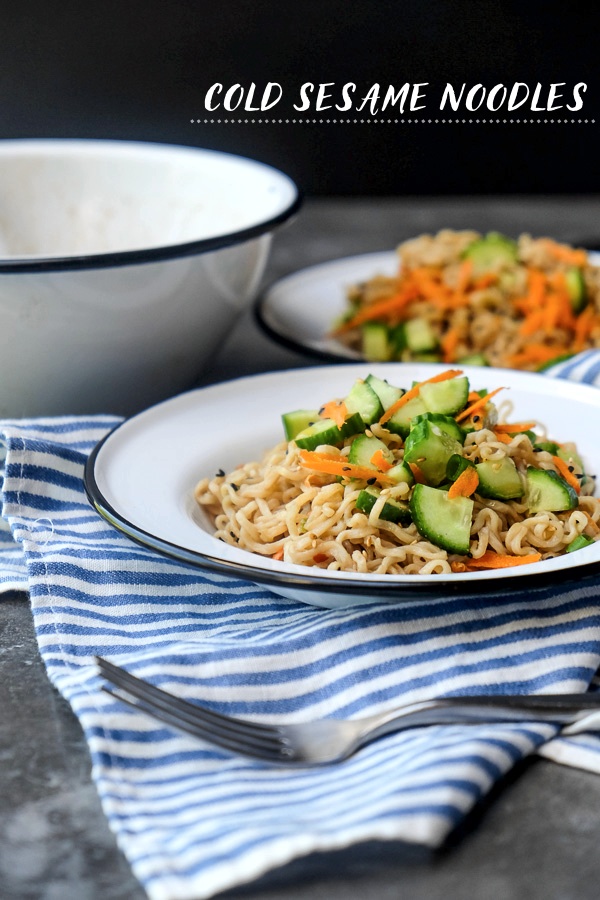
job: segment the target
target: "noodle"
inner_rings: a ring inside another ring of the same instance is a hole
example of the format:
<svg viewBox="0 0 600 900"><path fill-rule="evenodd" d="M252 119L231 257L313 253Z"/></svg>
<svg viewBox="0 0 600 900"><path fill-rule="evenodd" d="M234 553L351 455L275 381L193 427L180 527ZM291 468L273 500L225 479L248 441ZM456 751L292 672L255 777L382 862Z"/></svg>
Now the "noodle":
<svg viewBox="0 0 600 900"><path fill-rule="evenodd" d="M524 498L513 500L486 499L475 492L469 557L453 554L422 537L414 523L404 525L380 518L387 499L407 500L411 490L407 482L383 487L369 513L357 509L357 500L366 483L306 469L295 441L283 441L267 452L261 461L244 464L230 474L201 479L195 490L196 501L213 518L216 538L259 555L278 558L288 563L339 571L384 574L450 574L453 564L482 558L487 551L519 557L538 551L544 560L562 554L574 539L587 533L592 538L599 532L600 502L592 497L593 479L585 476L576 462L569 469L583 483L577 508L564 512L538 512L530 515ZM524 476L529 466L557 472L551 452L535 447L528 433L519 433L502 443L490 427L467 433L463 450L464 457L474 463L512 459L519 473ZM382 440L399 462L404 458L403 439L375 423L366 432ZM347 438L339 447L318 447L319 451L347 459L352 438Z"/></svg>

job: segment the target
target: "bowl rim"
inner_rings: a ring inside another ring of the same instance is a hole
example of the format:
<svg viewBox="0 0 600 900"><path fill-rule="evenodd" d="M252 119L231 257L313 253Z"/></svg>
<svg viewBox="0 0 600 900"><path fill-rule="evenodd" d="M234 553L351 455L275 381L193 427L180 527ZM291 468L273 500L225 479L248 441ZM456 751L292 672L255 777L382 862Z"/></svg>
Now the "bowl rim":
<svg viewBox="0 0 600 900"><path fill-rule="evenodd" d="M0 159L10 148L28 150L65 147L73 150L78 146L92 149L101 147L128 150L172 151L195 152L232 161L238 161L272 174L282 184L286 183L291 190L291 200L275 215L242 229L196 240L147 248L68 256L0 257L0 275L4 274L67 271L110 268L151 263L198 255L228 247L262 236L282 224L298 212L303 202L303 193L291 177L275 167L252 158L225 151L215 150L194 145L172 144L163 142L108 139L50 138L0 139Z"/></svg>

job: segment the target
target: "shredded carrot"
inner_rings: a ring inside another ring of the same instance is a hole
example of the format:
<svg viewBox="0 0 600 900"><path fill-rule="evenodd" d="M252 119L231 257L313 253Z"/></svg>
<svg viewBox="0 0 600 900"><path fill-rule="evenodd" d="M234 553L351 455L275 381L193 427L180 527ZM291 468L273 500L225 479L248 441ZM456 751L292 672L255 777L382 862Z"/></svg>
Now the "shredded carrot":
<svg viewBox="0 0 600 900"><path fill-rule="evenodd" d="M482 556L476 559L469 559L466 564L467 569L478 568L505 568L541 561L541 553L537 552L522 556L518 556L499 554L494 551L487 550Z"/></svg>
<svg viewBox="0 0 600 900"><path fill-rule="evenodd" d="M382 483L392 483L392 480L383 473L376 470L350 463L345 457L331 455L314 451L301 450L299 455L302 464L306 467L328 474L351 478L355 478L368 481L373 478Z"/></svg>
<svg viewBox="0 0 600 900"><path fill-rule="evenodd" d="M456 327L450 328L441 341L441 348L444 361L448 363L455 361L457 347L460 339L461 331Z"/></svg>
<svg viewBox="0 0 600 900"><path fill-rule="evenodd" d="M382 450L378 449L373 455L370 460L371 463L377 467L380 471L385 472L389 470L393 465L384 455Z"/></svg>
<svg viewBox="0 0 600 900"><path fill-rule="evenodd" d="M391 313L398 315L408 304L418 297L419 291L416 285L408 284L399 292L390 297L369 304L360 309L351 319L341 324L335 329L334 334L339 334L352 329L366 322L388 317Z"/></svg>
<svg viewBox="0 0 600 900"><path fill-rule="evenodd" d="M409 390L385 411L378 423L384 424L401 408L410 400L418 395L421 387L426 384L442 382L458 376L462 374L462 370L455 370L451 369L423 381L419 383Z"/></svg>
<svg viewBox="0 0 600 900"><path fill-rule="evenodd" d="M575 249L558 243L550 239L545 239L544 242L545 249L556 259L561 262L571 265L578 266L585 266L587 263L587 253L583 250Z"/></svg>
<svg viewBox="0 0 600 900"><path fill-rule="evenodd" d="M545 344L535 343L530 343L524 350L509 357L509 362L513 367L518 368L530 364L539 366L569 352L568 348L563 346L550 346Z"/></svg>
<svg viewBox="0 0 600 900"><path fill-rule="evenodd" d="M472 404L455 417L457 423L469 418L476 411L483 408L491 398L504 388L500 387L482 397L478 397L478 400Z"/></svg>
<svg viewBox="0 0 600 900"><path fill-rule="evenodd" d="M460 561L451 561L450 565L452 572L459 573L465 572L469 571L466 564Z"/></svg>
<svg viewBox="0 0 600 900"><path fill-rule="evenodd" d="M562 478L574 489L577 494L580 494L581 488L579 481L570 470L568 464L558 456L552 456L552 460Z"/></svg>
<svg viewBox="0 0 600 900"><path fill-rule="evenodd" d="M412 473L416 483L421 484L427 484L427 480L423 472L417 464L413 463L408 463L410 469Z"/></svg>
<svg viewBox="0 0 600 900"><path fill-rule="evenodd" d="M336 400L327 402L321 409L320 414L323 418L331 418L340 429L348 416L348 411L344 401L334 401Z"/></svg>
<svg viewBox="0 0 600 900"><path fill-rule="evenodd" d="M473 269L473 263L471 259L465 259L461 264L459 269L456 290L456 294L463 294L467 289L471 280Z"/></svg>
<svg viewBox="0 0 600 900"><path fill-rule="evenodd" d="M468 497L475 492L479 483L479 475L474 467L468 466L458 477L448 490L448 496L451 500L456 497Z"/></svg>
<svg viewBox="0 0 600 900"><path fill-rule="evenodd" d="M597 318L592 305L586 307L583 311L577 318L574 328L574 336L573 351L578 352L585 348L585 345L596 322Z"/></svg>
<svg viewBox="0 0 600 900"><path fill-rule="evenodd" d="M499 424L494 426L494 431L497 432L509 434L513 434L530 430L535 427L536 423L534 422L518 422L520 423Z"/></svg>
<svg viewBox="0 0 600 900"><path fill-rule="evenodd" d="M273 554L271 558L275 560L282 560L284 555L284 550L282 546L275 554Z"/></svg>
<svg viewBox="0 0 600 900"><path fill-rule="evenodd" d="M313 562L317 563L321 563L326 561L328 558L327 554L323 553L318 553L313 556Z"/></svg>
<svg viewBox="0 0 600 900"><path fill-rule="evenodd" d="M499 442L505 444L509 444L512 442L512 438L509 434L498 433L498 431L494 430L495 439Z"/></svg>

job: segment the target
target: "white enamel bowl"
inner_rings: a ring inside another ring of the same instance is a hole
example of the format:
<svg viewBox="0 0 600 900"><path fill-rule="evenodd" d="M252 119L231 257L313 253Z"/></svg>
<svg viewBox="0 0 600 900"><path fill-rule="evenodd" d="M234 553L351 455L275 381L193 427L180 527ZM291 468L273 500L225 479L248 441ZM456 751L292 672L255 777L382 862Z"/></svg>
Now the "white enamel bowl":
<svg viewBox="0 0 600 900"><path fill-rule="evenodd" d="M442 371L444 367L424 364L361 364L312 368L254 376L184 393L125 421L96 448L89 460L85 475L86 490L94 506L110 523L143 545L196 566L262 584L284 596L319 606L342 606L376 600L395 602L460 593L507 593L524 587L527 591L600 572L600 543L542 562L506 569L444 575L376 575L325 570L284 563L225 544L212 536L210 524L193 499L193 488L199 479L261 457L265 451L283 439L280 414L293 409L313 408L326 400L347 394L355 379L372 372L404 388ZM600 471L598 432L600 389L535 374L488 368L463 367L474 388L506 386L505 398L512 403L511 421L536 420L547 427L548 435L559 441L575 440L590 475Z"/></svg>
<svg viewBox="0 0 600 900"><path fill-rule="evenodd" d="M209 361L240 312L252 301L267 259L273 230L300 206L298 189L286 175L258 162L223 153L169 145L106 141L52 140L0 141L0 417L105 412L129 414L190 386Z"/></svg>

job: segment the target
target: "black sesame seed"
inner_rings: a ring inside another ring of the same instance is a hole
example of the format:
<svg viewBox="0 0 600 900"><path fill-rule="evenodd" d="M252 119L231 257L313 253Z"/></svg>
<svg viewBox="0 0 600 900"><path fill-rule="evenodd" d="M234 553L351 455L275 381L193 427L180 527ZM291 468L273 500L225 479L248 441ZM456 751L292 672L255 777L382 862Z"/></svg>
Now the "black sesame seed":
<svg viewBox="0 0 600 900"><path fill-rule="evenodd" d="M225 475L225 474L224 470L220 469L219 469L216 474L216 477L224 477Z"/></svg>
<svg viewBox="0 0 600 900"><path fill-rule="evenodd" d="M475 415L477 416L473 416L473 422L476 422L480 421L481 416Z"/></svg>
<svg viewBox="0 0 600 900"><path fill-rule="evenodd" d="M230 483L230 487L235 491L237 492L239 490L239 486L238 485L234 483Z"/></svg>
<svg viewBox="0 0 600 900"><path fill-rule="evenodd" d="M537 453L542 452L542 448L535 448L534 446L533 451L535 453Z"/></svg>
<svg viewBox="0 0 600 900"><path fill-rule="evenodd" d="M342 469L342 471L351 471L351 467L349 466L343 466Z"/></svg>
<svg viewBox="0 0 600 900"><path fill-rule="evenodd" d="M372 478L367 479L366 483L369 485L372 485L376 483L376 477L372 477Z"/></svg>
<svg viewBox="0 0 600 900"><path fill-rule="evenodd" d="M569 472L573 473L574 471L574 466L569 466L568 468Z"/></svg>
<svg viewBox="0 0 600 900"><path fill-rule="evenodd" d="M582 474L578 474L575 476L579 479L582 479L586 476L583 473Z"/></svg>
<svg viewBox="0 0 600 900"><path fill-rule="evenodd" d="M321 407L319 410L319 415L322 415L324 411L324 407Z"/></svg>

